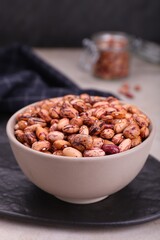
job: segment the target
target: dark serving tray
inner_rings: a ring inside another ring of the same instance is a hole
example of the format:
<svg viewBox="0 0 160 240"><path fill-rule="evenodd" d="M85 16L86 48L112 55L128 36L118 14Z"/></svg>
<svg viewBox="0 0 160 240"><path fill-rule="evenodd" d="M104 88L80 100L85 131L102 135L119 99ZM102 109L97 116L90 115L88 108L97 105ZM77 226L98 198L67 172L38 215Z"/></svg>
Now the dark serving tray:
<svg viewBox="0 0 160 240"><path fill-rule="evenodd" d="M43 224L54 225L52 224L86 226L122 226L143 223L160 217L160 162L150 155L144 167L138 176L126 187L122 190L97 203L83 205L66 203L41 190L28 181L19 168L12 154L5 131L6 122L9 117L1 115L0 126L0 216L4 216L9 219L12 218L16 220L20 220Z"/></svg>

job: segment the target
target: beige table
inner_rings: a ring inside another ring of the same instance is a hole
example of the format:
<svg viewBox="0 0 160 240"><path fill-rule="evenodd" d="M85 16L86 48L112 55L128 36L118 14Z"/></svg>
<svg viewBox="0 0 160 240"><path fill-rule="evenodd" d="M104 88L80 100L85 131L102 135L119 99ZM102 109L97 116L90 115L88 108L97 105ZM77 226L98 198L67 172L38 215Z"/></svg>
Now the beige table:
<svg viewBox="0 0 160 240"><path fill-rule="evenodd" d="M82 71L79 66L79 58L81 54L81 49L35 49L36 53L52 65L60 70L83 89L92 88L105 91L105 90L114 93L122 99L139 106L148 114L152 117L157 125L157 131L153 145L150 153L160 161L160 65L153 65L136 58L133 58L131 68L131 73L129 78L121 81L106 81L97 79L91 76L89 73ZM40 226L27 223L23 223L0 218L0 240L40 240L44 239L51 240L72 240L70 239L79 240L101 240L105 239L120 240L160 240L160 219L139 225L120 228L107 228L103 227L99 229L89 228L66 227L54 226L50 227L44 226ZM118 91L119 87L125 82L129 83L136 98L130 99L126 98L119 94ZM133 89L136 84L138 84L142 87L140 92L135 92Z"/></svg>

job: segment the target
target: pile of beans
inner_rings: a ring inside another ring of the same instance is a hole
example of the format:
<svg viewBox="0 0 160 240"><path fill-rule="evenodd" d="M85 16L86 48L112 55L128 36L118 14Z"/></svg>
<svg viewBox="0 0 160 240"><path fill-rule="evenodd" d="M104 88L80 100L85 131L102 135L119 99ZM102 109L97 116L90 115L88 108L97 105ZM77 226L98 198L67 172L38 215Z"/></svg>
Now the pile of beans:
<svg viewBox="0 0 160 240"><path fill-rule="evenodd" d="M150 133L149 127L150 125L150 119L136 107L130 104L123 104L118 99L111 96L106 98L98 96L91 96L85 93L80 95L68 95L58 98L53 98L40 101L35 104L28 107L21 113L16 116L16 123L14 128L14 132L17 140L29 148L49 154L74 157L95 157L118 153L125 151L138 145L148 137Z"/></svg>
<svg viewBox="0 0 160 240"><path fill-rule="evenodd" d="M102 51L104 52L100 52L99 57L97 61L94 66L94 75L103 79L109 79L120 78L128 76L129 68L129 55L127 51L121 51L117 52L113 51Z"/></svg>
<svg viewBox="0 0 160 240"><path fill-rule="evenodd" d="M129 73L130 56L129 51L129 43L127 37L117 34L111 34L111 33L107 35L109 36L105 36L105 34L100 37L95 42L98 52L98 57L93 67L93 73L94 75L103 79L113 79L117 78L117 79L126 77Z"/></svg>

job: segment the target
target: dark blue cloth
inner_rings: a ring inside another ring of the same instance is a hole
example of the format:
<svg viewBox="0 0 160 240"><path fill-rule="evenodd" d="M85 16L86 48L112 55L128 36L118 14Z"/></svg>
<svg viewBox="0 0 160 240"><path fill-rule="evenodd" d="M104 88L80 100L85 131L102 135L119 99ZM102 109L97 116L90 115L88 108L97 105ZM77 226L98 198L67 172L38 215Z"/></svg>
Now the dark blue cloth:
<svg viewBox="0 0 160 240"><path fill-rule="evenodd" d="M52 67L42 60L27 46L16 44L11 45L11 46L0 49L0 112L8 112L12 113L16 111L22 107L34 102L47 98L62 96L68 94L79 94L85 92L93 95L110 96L114 94L106 92L97 91L93 89L89 89L83 90L81 89L63 74L53 67Z"/></svg>

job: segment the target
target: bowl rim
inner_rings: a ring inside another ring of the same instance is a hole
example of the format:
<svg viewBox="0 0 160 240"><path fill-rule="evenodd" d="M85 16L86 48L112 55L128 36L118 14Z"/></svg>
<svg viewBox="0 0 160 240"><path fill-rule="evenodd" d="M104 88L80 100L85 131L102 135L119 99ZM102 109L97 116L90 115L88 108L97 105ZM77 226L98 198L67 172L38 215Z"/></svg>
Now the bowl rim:
<svg viewBox="0 0 160 240"><path fill-rule="evenodd" d="M135 147L130 149L126 151L115 154L108 155L97 157L73 157L54 155L48 154L38 151L35 150L31 148L27 147L17 140L14 134L14 129L11 129L13 124L17 123L16 122L16 115L22 112L27 108L36 104L39 102L43 101L41 100L25 106L14 113L8 120L6 126L6 132L9 140L14 143L18 147L24 149L24 150L35 154L49 159L65 161L77 162L81 161L82 162L88 160L90 161L91 158L92 162L94 161L106 160L104 161L110 160L117 159L117 157L121 157L125 156L129 154L134 154L135 151L139 150L145 146L150 140L150 139L154 138L156 130L156 125L152 118L149 117L150 121L151 121L150 130L150 135L140 144ZM148 116L144 111L139 108L142 112ZM43 99L46 100L48 99Z"/></svg>

